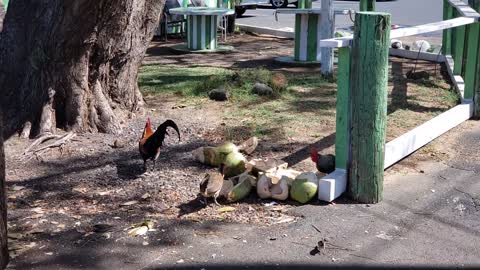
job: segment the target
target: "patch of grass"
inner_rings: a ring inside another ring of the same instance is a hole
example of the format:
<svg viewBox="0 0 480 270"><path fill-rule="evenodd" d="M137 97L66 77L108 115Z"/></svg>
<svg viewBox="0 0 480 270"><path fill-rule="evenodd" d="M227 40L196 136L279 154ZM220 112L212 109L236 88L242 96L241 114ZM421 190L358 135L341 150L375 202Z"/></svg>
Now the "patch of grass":
<svg viewBox="0 0 480 270"><path fill-rule="evenodd" d="M230 75L232 71L226 69L211 67L190 67L184 68L161 65L147 65L140 68L138 83L141 91L145 94L149 95L174 94L188 97L205 95L200 86L203 85L203 88L210 87L216 87Z"/></svg>

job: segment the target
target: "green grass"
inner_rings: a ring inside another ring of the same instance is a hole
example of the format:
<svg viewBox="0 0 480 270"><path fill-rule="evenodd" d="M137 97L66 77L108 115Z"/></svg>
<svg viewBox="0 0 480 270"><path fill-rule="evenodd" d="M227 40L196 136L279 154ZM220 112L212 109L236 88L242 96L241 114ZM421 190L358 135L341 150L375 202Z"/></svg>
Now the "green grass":
<svg viewBox="0 0 480 270"><path fill-rule="evenodd" d="M252 89L255 82L269 83L272 77L273 72L262 68L252 69L231 70L223 68L205 67L186 67L151 65L141 68L139 76L139 86L143 94L147 96L157 96L174 95L180 98L179 102L191 101L199 110L211 108L207 99L208 91L221 86L225 87L230 93L229 101L222 104L221 117L225 123L224 134L225 139L239 141L254 135L264 139L270 139L277 142L286 139L294 138L308 141L334 133L335 117L336 83L331 79L326 79L315 73L287 73L288 87L282 90L278 88L274 96L262 97L252 93ZM458 96L445 81L412 81L403 79L392 82L401 87L406 87L406 91L389 90L388 137L395 137L430 119L436 115L452 107L458 103Z"/></svg>

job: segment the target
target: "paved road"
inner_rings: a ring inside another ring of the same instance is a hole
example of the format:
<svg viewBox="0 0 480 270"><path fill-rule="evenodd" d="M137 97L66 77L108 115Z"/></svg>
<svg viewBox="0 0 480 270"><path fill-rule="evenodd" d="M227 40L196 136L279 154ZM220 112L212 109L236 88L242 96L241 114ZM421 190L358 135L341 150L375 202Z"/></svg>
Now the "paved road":
<svg viewBox="0 0 480 270"><path fill-rule="evenodd" d="M397 0L386 2L377 2L377 11L387 12L392 14L392 23L403 25L415 25L438 21L442 20L443 0ZM294 15L279 15L279 20L277 23L273 14L274 10L270 7L260 7L256 10L247 10L243 18L240 18L236 21L239 23L257 26L269 27L278 29L294 27ZM353 9L357 10L359 5L359 1L334 1L334 9ZM352 24L348 16L337 16L336 21L337 28L347 27ZM313 2L313 8L320 8L320 1Z"/></svg>

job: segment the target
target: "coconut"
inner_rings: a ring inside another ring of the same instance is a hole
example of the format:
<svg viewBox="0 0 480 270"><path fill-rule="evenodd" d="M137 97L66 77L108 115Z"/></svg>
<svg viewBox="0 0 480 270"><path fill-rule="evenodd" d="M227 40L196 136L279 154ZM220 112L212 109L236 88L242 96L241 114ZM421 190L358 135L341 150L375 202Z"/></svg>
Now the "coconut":
<svg viewBox="0 0 480 270"><path fill-rule="evenodd" d="M246 170L245 166L246 160L244 156L241 153L237 152L230 152L226 157L223 163L225 164L224 173L226 178L232 177L238 175L242 173Z"/></svg>
<svg viewBox="0 0 480 270"><path fill-rule="evenodd" d="M239 183L233 187L233 189L229 192L227 196L227 200L231 202L235 202L240 200L244 198L250 194L252 188L251 181L249 178L250 176L245 174L240 177Z"/></svg>
<svg viewBox="0 0 480 270"><path fill-rule="evenodd" d="M294 200L299 202L303 204L308 202L309 201L314 197L318 190L318 185L314 183L310 182L306 179L296 179L292 184L290 191L290 197Z"/></svg>

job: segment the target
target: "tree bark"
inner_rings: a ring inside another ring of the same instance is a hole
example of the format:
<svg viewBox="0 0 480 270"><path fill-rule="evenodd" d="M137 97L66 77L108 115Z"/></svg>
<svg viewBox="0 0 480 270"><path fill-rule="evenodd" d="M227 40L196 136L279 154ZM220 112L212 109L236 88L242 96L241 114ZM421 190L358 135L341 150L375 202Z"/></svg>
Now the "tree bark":
<svg viewBox="0 0 480 270"><path fill-rule="evenodd" d="M7 206L5 186L5 161L3 143L3 139L1 135L0 138L0 269L4 269L8 263L9 259L9 255L7 245ZM1 116L0 118L0 134L2 127Z"/></svg>
<svg viewBox="0 0 480 270"><path fill-rule="evenodd" d="M137 72L159 20L164 4L164 0L25 0L11 2L4 23L3 31L0 35L0 86L1 104L5 121L4 138L22 130L25 123L31 123L30 137L44 133L53 132L57 128L82 132L93 132L118 133L121 129L121 120L141 110L143 105L143 99L137 85Z"/></svg>

